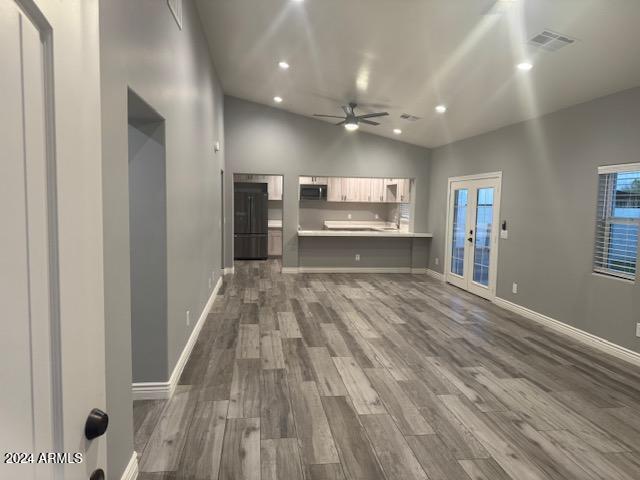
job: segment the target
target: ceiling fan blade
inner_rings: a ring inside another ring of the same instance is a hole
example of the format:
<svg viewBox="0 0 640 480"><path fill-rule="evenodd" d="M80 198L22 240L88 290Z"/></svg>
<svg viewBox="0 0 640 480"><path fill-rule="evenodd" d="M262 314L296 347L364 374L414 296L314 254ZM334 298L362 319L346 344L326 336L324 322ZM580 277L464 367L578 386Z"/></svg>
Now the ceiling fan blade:
<svg viewBox="0 0 640 480"><path fill-rule="evenodd" d="M336 124L334 125L338 126L343 125L348 121L346 119L344 120L343 121Z"/></svg>
<svg viewBox="0 0 640 480"><path fill-rule="evenodd" d="M372 118L378 117L387 116L390 114L387 112L377 112L379 113L374 113L359 115L355 118L361 119Z"/></svg>
<svg viewBox="0 0 640 480"><path fill-rule="evenodd" d="M342 119L345 117L341 116L328 115L320 114L313 114L314 117L331 118Z"/></svg>
<svg viewBox="0 0 640 480"><path fill-rule="evenodd" d="M359 122L362 123L370 125L372 125L376 126L381 125L377 122L376 122L364 119L359 119Z"/></svg>

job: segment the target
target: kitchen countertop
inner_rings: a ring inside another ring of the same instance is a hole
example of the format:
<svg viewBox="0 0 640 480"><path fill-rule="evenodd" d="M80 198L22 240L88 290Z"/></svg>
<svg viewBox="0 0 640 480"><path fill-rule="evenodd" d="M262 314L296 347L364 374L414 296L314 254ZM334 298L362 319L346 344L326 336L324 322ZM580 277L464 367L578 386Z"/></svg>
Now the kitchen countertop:
<svg viewBox="0 0 640 480"><path fill-rule="evenodd" d="M314 230L298 230L298 237L363 237L404 238L433 238L433 233L418 233L395 230Z"/></svg>
<svg viewBox="0 0 640 480"><path fill-rule="evenodd" d="M268 229L282 229L282 220L268 220Z"/></svg>

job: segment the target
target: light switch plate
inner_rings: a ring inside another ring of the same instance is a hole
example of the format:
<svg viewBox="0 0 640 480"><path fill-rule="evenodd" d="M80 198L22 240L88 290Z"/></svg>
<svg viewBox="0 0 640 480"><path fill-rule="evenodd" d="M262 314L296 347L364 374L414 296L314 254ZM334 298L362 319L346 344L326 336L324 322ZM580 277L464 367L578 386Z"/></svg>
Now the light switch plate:
<svg viewBox="0 0 640 480"><path fill-rule="evenodd" d="M513 294L517 294L518 292L518 284L514 282L512 286L512 292Z"/></svg>
<svg viewBox="0 0 640 480"><path fill-rule="evenodd" d="M636 337L640 337L640 323L637 323L636 326Z"/></svg>
<svg viewBox="0 0 640 480"><path fill-rule="evenodd" d="M503 239L508 239L508 230L501 230L500 233L500 238Z"/></svg>

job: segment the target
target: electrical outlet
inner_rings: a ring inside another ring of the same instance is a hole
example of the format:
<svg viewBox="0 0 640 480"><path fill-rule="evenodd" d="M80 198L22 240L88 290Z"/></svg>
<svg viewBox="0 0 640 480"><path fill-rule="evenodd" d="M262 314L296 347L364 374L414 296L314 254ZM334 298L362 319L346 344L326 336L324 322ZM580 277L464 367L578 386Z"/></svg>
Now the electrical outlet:
<svg viewBox="0 0 640 480"><path fill-rule="evenodd" d="M379 215L377 214L375 214L375 218L376 220L379 219Z"/></svg>
<svg viewBox="0 0 640 480"><path fill-rule="evenodd" d="M439 264L439 259L440 258L436 257L434 262L437 267Z"/></svg>
<svg viewBox="0 0 640 480"><path fill-rule="evenodd" d="M636 337L640 337L640 323L637 323L636 326Z"/></svg>
<svg viewBox="0 0 640 480"><path fill-rule="evenodd" d="M359 262L360 260L360 254L355 254L355 261Z"/></svg>
<svg viewBox="0 0 640 480"><path fill-rule="evenodd" d="M351 219L352 218L352 214L349 213L347 216L348 219Z"/></svg>
<svg viewBox="0 0 640 480"><path fill-rule="evenodd" d="M512 286L512 292L513 294L517 294L518 292L518 284L514 282Z"/></svg>
<svg viewBox="0 0 640 480"><path fill-rule="evenodd" d="M190 326L190 312L188 309L186 312L186 325L189 326Z"/></svg>

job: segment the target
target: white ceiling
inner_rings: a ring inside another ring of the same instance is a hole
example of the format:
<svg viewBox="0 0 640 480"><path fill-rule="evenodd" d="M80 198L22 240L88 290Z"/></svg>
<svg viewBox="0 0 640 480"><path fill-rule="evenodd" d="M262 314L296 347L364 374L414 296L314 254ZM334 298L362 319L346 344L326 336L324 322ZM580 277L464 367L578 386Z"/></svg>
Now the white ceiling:
<svg viewBox="0 0 640 480"><path fill-rule="evenodd" d="M391 114L378 127L364 126L362 130L431 148L621 90L640 85L640 0L303 0L198 0L198 6L210 45L211 53L226 94L274 106L273 96L283 96L284 102L276 107L307 116L317 113L341 115L340 105L353 100L374 105L362 108L358 114L385 109ZM574 44L552 53L528 46L526 41L546 28L579 39ZM517 70L514 65L529 59L535 66L529 73ZM398 117L404 112L423 118L412 124ZM434 107L441 102L449 108L445 115L435 114ZM276 64L285 59L292 67L282 72ZM396 138L391 129L400 127L404 133Z"/></svg>

